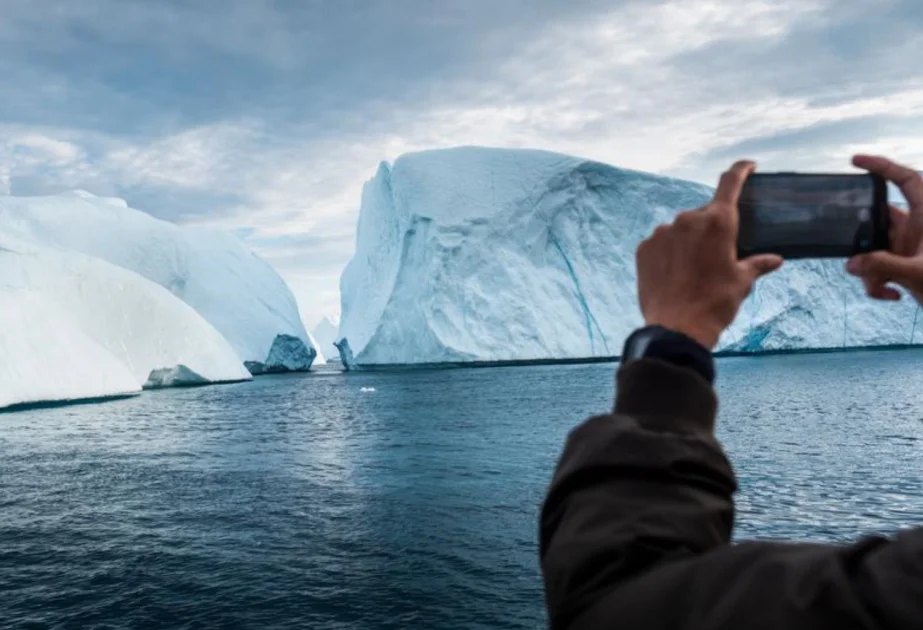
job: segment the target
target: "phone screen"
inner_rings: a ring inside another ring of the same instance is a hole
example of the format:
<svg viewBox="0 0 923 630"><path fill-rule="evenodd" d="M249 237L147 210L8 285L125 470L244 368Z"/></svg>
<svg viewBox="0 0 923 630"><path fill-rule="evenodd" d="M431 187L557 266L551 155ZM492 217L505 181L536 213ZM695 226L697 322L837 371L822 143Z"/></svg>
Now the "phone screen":
<svg viewBox="0 0 923 630"><path fill-rule="evenodd" d="M847 175L756 173L747 178L739 200L740 220L738 247L740 257L760 253L777 253L788 258L843 257L887 246L887 203L881 199L886 194L882 180L867 174Z"/></svg>

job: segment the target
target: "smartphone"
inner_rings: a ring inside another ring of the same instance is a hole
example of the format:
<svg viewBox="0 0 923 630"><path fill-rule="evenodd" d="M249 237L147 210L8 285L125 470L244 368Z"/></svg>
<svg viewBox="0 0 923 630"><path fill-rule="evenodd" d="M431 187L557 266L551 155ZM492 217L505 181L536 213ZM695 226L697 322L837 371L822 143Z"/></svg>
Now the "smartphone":
<svg viewBox="0 0 923 630"><path fill-rule="evenodd" d="M738 257L742 258L756 254L773 253L788 259L813 258L845 258L861 253L889 248L890 217L886 181L878 175L867 174L752 173L746 180L739 201L739 216Z"/></svg>

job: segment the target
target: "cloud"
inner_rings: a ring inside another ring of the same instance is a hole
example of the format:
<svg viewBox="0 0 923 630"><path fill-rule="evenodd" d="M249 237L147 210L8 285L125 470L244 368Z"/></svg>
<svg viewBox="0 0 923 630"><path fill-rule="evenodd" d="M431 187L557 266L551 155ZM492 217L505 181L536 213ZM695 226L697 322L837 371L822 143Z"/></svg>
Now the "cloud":
<svg viewBox="0 0 923 630"><path fill-rule="evenodd" d="M120 196L157 217L233 230L284 274L297 294L307 322L338 311L338 274L351 255L362 186L381 162L408 151L465 144L547 148L612 163L711 183L733 158L753 157L766 169L840 170L854 150L882 150L907 161L921 161L923 82L913 53L921 43L923 8L911 0L686 0L655 2L527 0L448 2L430 0L279 3L259 0L148 3L105 0L70 2L6 0L0 37L0 190L29 195L75 187Z"/></svg>

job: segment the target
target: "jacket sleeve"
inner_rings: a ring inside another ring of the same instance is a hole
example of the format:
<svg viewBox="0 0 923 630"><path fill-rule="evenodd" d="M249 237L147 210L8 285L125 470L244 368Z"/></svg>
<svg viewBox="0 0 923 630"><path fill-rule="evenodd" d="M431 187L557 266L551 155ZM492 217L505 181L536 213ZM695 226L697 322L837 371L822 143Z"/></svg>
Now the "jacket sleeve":
<svg viewBox="0 0 923 630"><path fill-rule="evenodd" d="M923 628L923 532L909 531L892 541L871 537L849 547L760 543L732 544L734 472L713 434L717 403L713 389L696 372L654 359L642 359L620 367L614 413L591 418L570 433L541 511L540 552L549 620L553 629L576 628L749 628Z"/></svg>

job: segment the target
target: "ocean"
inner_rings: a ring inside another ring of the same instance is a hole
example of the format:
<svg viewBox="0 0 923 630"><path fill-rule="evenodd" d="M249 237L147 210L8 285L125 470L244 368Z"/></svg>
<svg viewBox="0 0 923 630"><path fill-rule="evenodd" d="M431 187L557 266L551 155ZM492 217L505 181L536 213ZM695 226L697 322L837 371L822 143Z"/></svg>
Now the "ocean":
<svg viewBox="0 0 923 630"><path fill-rule="evenodd" d="M537 513L567 431L588 416L611 408L615 365L597 364L343 374L333 371L260 378L251 383L149 392L139 397L98 404L37 409L0 414L0 628L248 628L389 629L542 628L545 623L537 548ZM720 359L718 365L719 433L740 478L735 538L844 541L869 532L888 533L923 522L923 350Z"/></svg>

